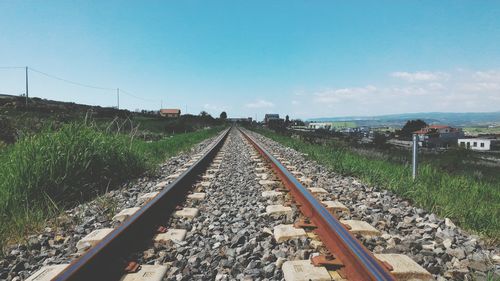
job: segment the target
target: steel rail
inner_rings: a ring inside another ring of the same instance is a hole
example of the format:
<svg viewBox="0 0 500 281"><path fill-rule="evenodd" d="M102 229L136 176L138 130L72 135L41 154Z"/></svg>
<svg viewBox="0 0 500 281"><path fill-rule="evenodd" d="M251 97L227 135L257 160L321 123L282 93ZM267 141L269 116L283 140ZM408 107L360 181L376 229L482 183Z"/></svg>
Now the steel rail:
<svg viewBox="0 0 500 281"><path fill-rule="evenodd" d="M330 213L323 204L316 199L310 191L306 188L271 154L256 140L244 131L240 129L245 138L249 141L271 166L277 175L292 195L294 199L298 204L301 211L316 227L315 231L331 254L340 260L342 267L338 270L349 280L357 281L386 280L397 280L390 272L380 261L375 258L373 254L356 239L341 222Z"/></svg>
<svg viewBox="0 0 500 281"><path fill-rule="evenodd" d="M203 156L171 183L164 188L159 194L149 201L136 212L105 237L97 244L71 263L66 269L52 279L57 281L70 280L86 281L93 280L118 280L124 274L124 270L127 260L130 255L151 243L151 239L155 233L158 226L168 218L180 201L184 199L189 189L199 176L209 165L222 146L231 128L228 128L220 134L213 143L206 151Z"/></svg>

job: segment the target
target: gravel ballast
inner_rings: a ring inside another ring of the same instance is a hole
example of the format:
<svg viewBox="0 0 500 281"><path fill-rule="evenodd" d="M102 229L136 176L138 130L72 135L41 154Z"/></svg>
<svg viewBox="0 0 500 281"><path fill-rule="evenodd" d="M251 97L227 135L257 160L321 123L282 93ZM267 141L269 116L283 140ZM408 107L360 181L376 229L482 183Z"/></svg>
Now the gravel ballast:
<svg viewBox="0 0 500 281"><path fill-rule="evenodd" d="M237 130L232 129L221 151L222 161L214 177L200 178L199 183L192 187L192 191L207 193L203 200L186 200L181 207L197 208L200 213L193 219L171 217L164 225L169 229L186 229L187 233L184 242L151 243L149 247L133 255L142 264L163 265L168 267L165 280L283 280L282 266L285 261L308 259L317 252L318 244L309 237L294 239L279 243L273 238L273 227L282 224L290 224L300 216L298 210L292 205L293 217L281 216L272 219L266 212L266 206L285 203L283 198L263 198L262 192L270 190L256 173L264 173L269 175L266 180L275 180L270 171L256 172L262 161L256 160L255 151ZM344 215L343 219L364 220L383 233L380 237L360 238L364 245L375 253L398 253L407 255L433 274L436 280L495 280L500 277L500 252L497 246L488 246L477 236L469 234L454 225L452 221L416 207L389 191L363 184L354 178L339 175L310 160L304 155L258 134L252 133L269 151L286 159L308 178L312 179L311 186L324 188L328 191L323 200L338 200L350 209L350 214ZM190 151L170 159L160 167L157 175L137 179L92 201L68 211L50 223L43 232L29 237L27 243L11 246L4 258L0 260L0 280L24 280L44 265L68 263L78 256L76 245L79 240L96 229L117 227L118 223L110 219L123 209L141 206L140 196L157 190L157 183L168 181L167 177L174 174L216 138L212 138L201 143ZM202 187L201 182L210 182L209 186Z"/></svg>
<svg viewBox="0 0 500 281"><path fill-rule="evenodd" d="M252 133L270 152L281 155L288 160L300 171L313 180L312 185L326 189L342 203L350 209L350 215L345 219L356 219L366 221L383 233L381 237L364 240L364 244L375 253L401 253L409 256L434 275L437 280L498 280L500 276L500 249L496 246L487 245L479 236L470 234L462 230L447 218L441 218L420 208L414 206L408 201L387 190L363 184L355 178L343 176L333 172L314 161L308 160L306 155L284 146L257 133Z"/></svg>

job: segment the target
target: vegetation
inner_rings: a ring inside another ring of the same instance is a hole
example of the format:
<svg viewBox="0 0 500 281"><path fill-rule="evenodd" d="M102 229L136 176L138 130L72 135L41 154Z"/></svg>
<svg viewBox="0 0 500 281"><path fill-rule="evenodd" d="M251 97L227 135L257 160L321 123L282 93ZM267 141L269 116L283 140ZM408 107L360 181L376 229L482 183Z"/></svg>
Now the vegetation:
<svg viewBox="0 0 500 281"><path fill-rule="evenodd" d="M403 128L395 133L399 134L400 138L409 140L411 139L414 132L419 130L427 126L427 123L420 119L416 119L418 120L410 120L402 127Z"/></svg>
<svg viewBox="0 0 500 281"><path fill-rule="evenodd" d="M468 134L472 135L487 134L500 134L500 125L498 125L494 127L481 126L471 127L467 127L463 128L463 131Z"/></svg>
<svg viewBox="0 0 500 281"><path fill-rule="evenodd" d="M285 145L307 154L312 159L330 168L334 171L342 174L357 177L368 184L388 189L404 197L412 200L418 205L430 211L435 212L444 217L448 217L458 224L465 228L484 235L496 241L500 238L500 191L498 182L494 183L486 181L482 181L468 175L460 175L447 173L429 163L424 164L419 167L419 178L414 182L411 177L411 169L409 165L397 163L364 155L353 150L348 146L332 140L316 144L308 143L300 140L277 134L269 130L258 129L258 132Z"/></svg>
<svg viewBox="0 0 500 281"><path fill-rule="evenodd" d="M101 129L107 129L112 124L112 128L121 132L135 131L136 136L146 140L157 140L167 134L174 134L192 132L203 128L223 125L226 120L211 117L207 112L203 112L198 115L183 115L178 118L168 118L160 116L158 111L148 111L134 112L108 107L93 106L34 98L30 98L28 107L25 106L25 99L20 97L0 95L0 145L13 143L24 136L38 133L49 127L57 129L63 125L74 122L82 122L90 117Z"/></svg>
<svg viewBox="0 0 500 281"><path fill-rule="evenodd" d="M0 226L0 244L23 236L34 228L40 227L46 219L69 207L100 194L126 180L136 177L153 168L167 157L189 148L204 139L216 134L221 128L206 129L191 133L175 135L155 142L134 139L133 135L127 135L120 133L110 133L96 126L79 123L64 124L57 130L48 128L35 135L25 136L16 143L0 150Z"/></svg>

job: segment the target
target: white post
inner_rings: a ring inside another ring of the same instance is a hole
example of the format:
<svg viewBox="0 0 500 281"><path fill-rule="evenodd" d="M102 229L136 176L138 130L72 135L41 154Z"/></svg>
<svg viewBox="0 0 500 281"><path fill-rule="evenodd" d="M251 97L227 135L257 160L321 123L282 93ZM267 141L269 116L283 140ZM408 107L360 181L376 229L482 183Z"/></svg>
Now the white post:
<svg viewBox="0 0 500 281"><path fill-rule="evenodd" d="M418 158L417 160L418 152L418 136L417 134L413 134L413 147L412 152L413 150L412 169L412 176L414 180L415 180L417 176Z"/></svg>

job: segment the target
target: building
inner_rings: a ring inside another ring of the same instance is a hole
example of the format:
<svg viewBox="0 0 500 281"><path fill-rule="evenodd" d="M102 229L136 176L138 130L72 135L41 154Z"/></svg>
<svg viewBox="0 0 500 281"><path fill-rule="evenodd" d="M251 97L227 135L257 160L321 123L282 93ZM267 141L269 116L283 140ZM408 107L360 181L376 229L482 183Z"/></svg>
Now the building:
<svg viewBox="0 0 500 281"><path fill-rule="evenodd" d="M311 129L317 130L318 129L330 130L334 129L334 124L331 122L312 122L308 124L308 128Z"/></svg>
<svg viewBox="0 0 500 281"><path fill-rule="evenodd" d="M181 110L179 109L160 109L160 115L164 117L171 118L176 118L180 117L181 113Z"/></svg>
<svg viewBox="0 0 500 281"><path fill-rule="evenodd" d="M228 123L229 122L238 123L252 123L253 120L252 117L249 117L245 118L227 118Z"/></svg>
<svg viewBox="0 0 500 281"><path fill-rule="evenodd" d="M264 121L265 124L268 124L270 120L280 119L279 116L279 114L265 114Z"/></svg>
<svg viewBox="0 0 500 281"><path fill-rule="evenodd" d="M435 148L440 147L447 147L456 144L458 139L464 137L464 133L461 129L455 128L445 125L430 125L419 130L412 133L419 135L418 136L420 145L426 147L431 147Z"/></svg>
<svg viewBox="0 0 500 281"><path fill-rule="evenodd" d="M471 138L469 139L458 139L457 144L461 147L468 149L480 151L487 151L492 150L498 147L499 143L499 141L495 139L477 138Z"/></svg>

